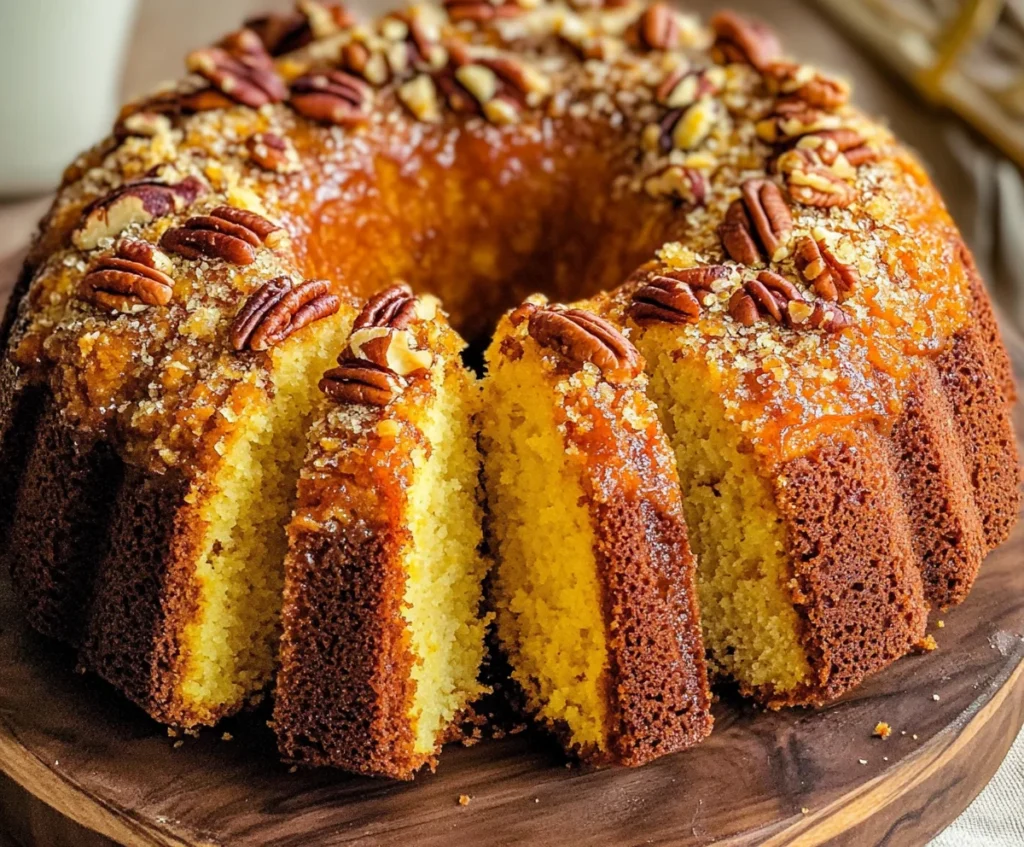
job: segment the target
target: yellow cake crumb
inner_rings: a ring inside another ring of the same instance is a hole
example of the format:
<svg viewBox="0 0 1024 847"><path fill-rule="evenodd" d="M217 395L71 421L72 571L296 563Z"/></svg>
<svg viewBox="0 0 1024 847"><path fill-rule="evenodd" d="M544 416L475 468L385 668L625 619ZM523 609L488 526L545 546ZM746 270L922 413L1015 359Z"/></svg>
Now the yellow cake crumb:
<svg viewBox="0 0 1024 847"><path fill-rule="evenodd" d="M887 739L891 736L892 732L891 726L885 722L878 722L874 728L873 735L882 739Z"/></svg>
<svg viewBox="0 0 1024 847"><path fill-rule="evenodd" d="M511 657L512 677L522 686L530 709L544 722L567 726L573 745L604 749L606 701L601 685L609 663L594 546L594 534L577 471L571 467L555 418L556 398L535 348L528 344L521 358L514 360L499 353L503 334L500 329L489 351L482 430L487 488L496 546L497 576L495 587L498 638Z"/></svg>

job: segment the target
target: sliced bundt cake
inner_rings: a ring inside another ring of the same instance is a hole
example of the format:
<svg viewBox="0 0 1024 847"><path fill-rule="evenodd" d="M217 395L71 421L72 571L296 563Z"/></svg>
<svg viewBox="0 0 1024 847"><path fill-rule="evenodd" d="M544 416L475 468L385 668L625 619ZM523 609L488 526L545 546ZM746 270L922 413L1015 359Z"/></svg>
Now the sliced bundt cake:
<svg viewBox="0 0 1024 847"><path fill-rule="evenodd" d="M499 640L530 713L560 737L567 749L588 760L636 765L699 742L712 730L693 571L674 462L653 409L644 394L643 363L633 346L610 324L582 310L547 307L539 297L502 320L488 352L482 433L493 552L497 561L493 595Z"/></svg>
<svg viewBox="0 0 1024 847"><path fill-rule="evenodd" d="M1018 460L1009 412L1013 381L991 310L966 248L919 165L877 124L850 107L845 83L785 58L769 29L730 12L713 16L709 27L662 4L446 3L444 10L418 6L357 26L338 8L306 1L295 16L270 16L188 57L189 77L124 109L112 135L69 167L0 328L0 530L18 594L33 626L77 645L81 659L162 721L207 724L258 696L274 668L287 522L321 373L346 338L356 310L347 304L399 279L443 297L455 327L473 338L538 288L560 303L614 291L583 306L620 327L648 361L649 387L683 479L705 603L705 642L718 668L770 703L818 702L837 695L910 648L922 630L929 605L948 606L966 597L985 552L1005 538L1019 515ZM612 721L604 741L613 758L646 755L615 747L631 733ZM622 423L611 427L627 446L643 439Z"/></svg>
<svg viewBox="0 0 1024 847"><path fill-rule="evenodd" d="M984 553L1005 536L1019 509L1016 451L1004 386L997 377L1002 349L984 336L974 270L939 199L913 164L892 149L858 176L859 202L833 207L826 225L807 203L796 203L772 180L751 179L707 204L724 222L717 233L666 246L621 289L589 305L625 327L649 365L649 391L677 454L687 519L698 560L698 582L706 644L715 668L769 704L819 703L832 699L913 648L923 636L929 604L945 607L965 597ZM928 219L917 240L922 254L909 261L896 221ZM766 248L783 231L790 246Z"/></svg>
<svg viewBox="0 0 1024 847"><path fill-rule="evenodd" d="M449 326L434 297L414 298L406 285L395 285L372 297L357 319L345 352L319 383L327 399L310 433L309 448L300 481L285 570L284 630L274 720L283 757L305 763L337 766L362 773L408 779L424 764L433 765L441 746L483 690L479 677L489 616L483 611L482 585L488 565L481 551L482 535L476 416L480 407L479 384L459 358L465 344Z"/></svg>
<svg viewBox="0 0 1024 847"><path fill-rule="evenodd" d="M33 626L80 646L83 663L117 685L159 720L185 726L211 722L241 707L270 682L276 652L287 522L319 377L346 335L353 311L327 280L303 280L296 272L289 241L250 195L198 199L209 188L196 177L161 172L161 178L129 182L83 209L69 235L70 245L47 262L46 283L74 298L47 341L49 351L63 362L55 371L31 440L10 541L11 574ZM50 319L43 306L27 323L13 358L25 370L39 365L33 330Z"/></svg>

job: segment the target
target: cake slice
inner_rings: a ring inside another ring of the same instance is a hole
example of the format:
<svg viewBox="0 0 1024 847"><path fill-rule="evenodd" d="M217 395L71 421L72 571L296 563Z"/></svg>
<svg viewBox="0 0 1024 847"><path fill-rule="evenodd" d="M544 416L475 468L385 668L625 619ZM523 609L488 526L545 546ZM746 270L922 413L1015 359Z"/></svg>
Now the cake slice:
<svg viewBox="0 0 1024 847"><path fill-rule="evenodd" d="M488 352L482 432L492 549L497 561L494 594L498 639L530 713L559 737L567 750L589 763L638 765L698 742L711 731L709 699L694 582L694 560L689 548L674 460L652 406L644 394L643 362L629 341L607 323L588 312L546 306L542 298L533 299L502 320Z"/></svg>
<svg viewBox="0 0 1024 847"><path fill-rule="evenodd" d="M357 319L346 350L319 384L327 398L312 431L289 535L283 619L284 629L274 720L281 753L286 759L306 764L335 766L359 773L409 779L422 765L434 765L443 741L457 733L458 723L485 689L478 680L489 616L482 611L482 586L488 566L483 552L476 420L480 402L478 382L459 357L464 344L430 297L415 299L405 285L395 285L372 297Z"/></svg>
<svg viewBox="0 0 1024 847"><path fill-rule="evenodd" d="M736 681L741 691L770 706L822 704L835 698L910 651L924 637L928 606L890 444L867 415L842 417L842 406L805 428L793 410L771 400L775 382L748 370L753 356L775 354L779 374L803 364L805 404L817 403L831 384L820 373L836 345L844 344L840 325L794 328L784 321L772 322L761 314L748 327L738 317L734 280L744 269L731 266L672 266L653 260L617 291L585 303L617 326L625 327L647 363L647 394L656 405L679 468L686 519L698 561L697 580L704 639L712 672ZM730 355L714 358L699 335L709 325L734 342Z"/></svg>

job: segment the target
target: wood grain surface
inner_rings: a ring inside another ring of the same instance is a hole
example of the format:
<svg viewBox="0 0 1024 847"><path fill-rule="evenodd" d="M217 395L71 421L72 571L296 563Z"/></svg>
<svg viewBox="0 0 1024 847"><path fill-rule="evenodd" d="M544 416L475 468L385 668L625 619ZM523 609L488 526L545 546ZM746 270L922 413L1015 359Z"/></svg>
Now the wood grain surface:
<svg viewBox="0 0 1024 847"><path fill-rule="evenodd" d="M180 743L94 677L76 675L71 653L26 631L14 608L5 576L0 576L0 781L0 847L12 845L192 845L463 844L786 844L854 843L921 844L952 821L991 778L1024 721L1024 525L986 561L970 599L944 616L945 627L932 629L941 649L906 658L828 708L765 713L725 690L715 708L716 730L706 744L635 770L617 769L587 773L569 768L548 739L531 733L444 752L438 771L405 785L324 771L292 773L275 760L266 711L257 711ZM1019 374L1024 372L1024 344L1012 337L1009 342ZM895 733L886 741L871 736L876 722L889 722ZM0 287L11 277L14 261L0 265ZM1017 406L1017 428L1024 433L1024 406Z"/></svg>

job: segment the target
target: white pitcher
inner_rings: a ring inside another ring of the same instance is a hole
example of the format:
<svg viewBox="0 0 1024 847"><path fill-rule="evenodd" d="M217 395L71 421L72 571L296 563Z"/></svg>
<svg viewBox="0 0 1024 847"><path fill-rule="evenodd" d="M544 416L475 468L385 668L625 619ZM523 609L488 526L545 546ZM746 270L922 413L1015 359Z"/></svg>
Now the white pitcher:
<svg viewBox="0 0 1024 847"><path fill-rule="evenodd" d="M0 196L11 197L53 189L64 167L80 152L108 134L119 105L119 85L126 44L134 21L135 0L0 0Z"/></svg>

